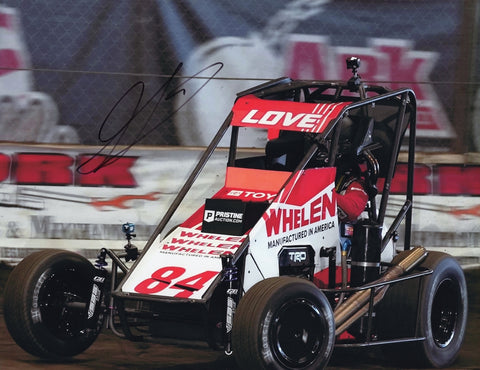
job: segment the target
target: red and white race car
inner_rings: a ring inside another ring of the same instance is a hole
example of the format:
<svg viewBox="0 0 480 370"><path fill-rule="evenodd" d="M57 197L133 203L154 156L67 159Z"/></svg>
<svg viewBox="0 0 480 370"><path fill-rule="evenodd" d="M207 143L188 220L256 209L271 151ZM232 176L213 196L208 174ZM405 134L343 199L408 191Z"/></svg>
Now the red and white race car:
<svg viewBox="0 0 480 370"><path fill-rule="evenodd" d="M74 253L58 250L45 250L28 256L12 271L5 290L5 320L12 337L26 351L40 357L59 359L79 354L93 343L105 323L114 333L132 340L153 337L177 337L188 340L204 339L212 346L233 355L240 369L318 369L326 366L335 347L350 347L399 344L389 354L403 356L402 346L409 346L409 357L435 367L448 366L455 360L463 340L467 317L467 294L463 271L455 259L448 255L411 246L416 104L414 92L408 88L391 91L383 87L364 85L357 73L359 59L349 58L346 65L354 74L348 82L274 80L238 94L232 110L141 252L130 243L135 228L131 223L123 226L128 242L123 253L102 249L95 264ZM227 130L231 136L224 185L189 217L168 233L165 229ZM408 178L402 208L390 206L389 193L401 145L407 149ZM256 130L256 135L264 135L265 148L260 151L237 148L237 141L249 130ZM397 252L393 243L402 237L404 250ZM135 261L130 269L122 260ZM111 271L106 270L107 260L111 260ZM387 208L393 217L386 221Z"/></svg>

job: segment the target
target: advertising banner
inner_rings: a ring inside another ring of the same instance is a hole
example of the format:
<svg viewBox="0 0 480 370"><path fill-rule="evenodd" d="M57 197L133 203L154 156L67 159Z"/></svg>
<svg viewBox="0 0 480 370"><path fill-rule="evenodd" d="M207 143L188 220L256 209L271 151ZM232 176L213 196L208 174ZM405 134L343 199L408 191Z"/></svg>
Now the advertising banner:
<svg viewBox="0 0 480 370"><path fill-rule="evenodd" d="M94 259L101 248L122 249L126 243L121 229L122 223L131 222L136 226L135 244L141 249L152 233L197 162L203 150L170 147L131 149L112 161L104 151L75 147L51 147L4 144L0 146L0 206L3 210L0 217L0 261L15 263L33 251L42 248L59 248L75 250ZM460 258L464 264L480 263L480 186L477 180L480 176L480 165L430 165L417 165L415 172L413 234L411 243L448 252ZM224 185L228 151L218 150L214 155L164 232L185 221ZM391 188L391 214L387 213L387 223L391 223L401 206L395 194L404 194L406 183L405 165L399 164Z"/></svg>
<svg viewBox="0 0 480 370"><path fill-rule="evenodd" d="M102 247L121 249L126 244L122 230L122 224L128 222L135 223L136 240L140 249L150 236L197 161L201 151L172 148L132 150L108 163L104 160L107 156L91 149L39 147L10 145L0 145L0 206L3 210L0 217L0 261L17 261L38 248L61 248L75 250L94 259ZM190 197L185 200L181 213L172 218L172 225L180 223L192 213L222 185L223 177L219 176L222 172L226 154L217 154L218 158L211 158L214 168L206 167L205 178L200 177ZM80 166L86 163L96 163L88 172L86 166ZM221 182L216 188L214 182Z"/></svg>
<svg viewBox="0 0 480 370"><path fill-rule="evenodd" d="M227 116L239 92L269 80L285 76L296 79L347 80L352 74L345 67L345 59L353 55L361 59L360 74L364 81L392 88L412 87L417 97L417 151L430 152L456 152L460 155L446 162L420 161L416 169L413 242L447 251L461 258L464 264L480 263L480 164L463 153L478 150L480 103L478 87L478 29L474 2L442 0L427 1L283 0L246 1L70 0L4 0L0 6L0 208L0 260L14 263L38 248L71 248L93 258L101 247L123 248L122 223L135 222L138 247L147 240L195 164L201 152ZM173 227L191 214L222 185L227 153L217 155L179 214L171 221ZM261 112L246 111L240 118L254 125L276 122L303 126L315 123L318 106L306 112L274 112L273 106ZM399 165L392 190L393 194L405 192L405 168ZM257 137L245 137L242 147L255 148L265 143Z"/></svg>

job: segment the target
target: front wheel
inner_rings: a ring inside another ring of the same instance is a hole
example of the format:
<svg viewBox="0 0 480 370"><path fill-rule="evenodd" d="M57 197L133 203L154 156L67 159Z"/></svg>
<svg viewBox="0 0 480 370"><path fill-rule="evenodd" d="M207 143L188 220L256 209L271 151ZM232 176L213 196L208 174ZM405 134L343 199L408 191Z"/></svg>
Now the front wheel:
<svg viewBox="0 0 480 370"><path fill-rule="evenodd" d="M240 368L244 369L323 369L329 361L334 346L335 332L333 313L327 298L313 283L303 279L285 276L263 280L250 289L241 299L234 317L232 340L234 355Z"/></svg>
<svg viewBox="0 0 480 370"><path fill-rule="evenodd" d="M48 359L59 359L76 355L82 352L90 346L97 337L101 329L101 316L93 327L86 325L87 317L91 317L92 306L91 302L94 271L93 265L83 257L75 253L58 250L44 250L32 254L23 259L11 273L5 287L4 298L4 316L7 328L15 342L27 352L33 355ZM95 294L101 294L97 290Z"/></svg>

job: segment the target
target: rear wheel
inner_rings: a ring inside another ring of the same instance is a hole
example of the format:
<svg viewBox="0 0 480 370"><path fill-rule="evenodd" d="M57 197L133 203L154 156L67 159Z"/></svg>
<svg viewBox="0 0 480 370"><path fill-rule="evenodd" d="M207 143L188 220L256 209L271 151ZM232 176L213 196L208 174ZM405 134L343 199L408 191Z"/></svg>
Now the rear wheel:
<svg viewBox="0 0 480 370"><path fill-rule="evenodd" d="M432 274L422 278L417 290L413 285L414 281L404 284L393 285L387 292L386 301L381 305L385 310L379 313L379 329L384 332L383 337L389 331L388 335L406 336L410 333L404 330L409 322L414 329L416 323L416 332L410 332L418 337L425 337L424 341L410 343L407 348L410 357L424 365L440 368L449 366L454 362L458 354L465 335L468 308L466 283L463 271L457 261L452 257L446 254L438 252L430 252L421 266L433 270ZM417 308L418 301L418 317L416 317ZM393 346L390 351L392 354Z"/></svg>
<svg viewBox="0 0 480 370"><path fill-rule="evenodd" d="M320 369L325 367L329 360L333 350L334 340L334 322L332 310L326 296L312 283L303 279L291 277L280 277L263 280L250 289L240 301L239 305L234 317L232 340L234 355L240 368L261 369Z"/></svg>
<svg viewBox="0 0 480 370"><path fill-rule="evenodd" d="M90 346L99 334L101 327L101 316L95 328L88 328L86 324L87 312L92 292L92 283L94 268L90 262L80 255L70 252L58 250L44 250L32 254L21 261L11 273L5 287L4 300L4 316L7 327L11 335L18 345L31 354L42 358L55 359L70 357L82 352Z"/></svg>
<svg viewBox="0 0 480 370"><path fill-rule="evenodd" d="M433 270L432 275L425 279L421 287L420 316L418 320L420 335L425 336L426 340L419 343L417 350L421 358L431 365L437 367L445 367L451 365L458 355L465 333L468 307L466 283L462 269L454 258L442 253L430 253L423 265Z"/></svg>

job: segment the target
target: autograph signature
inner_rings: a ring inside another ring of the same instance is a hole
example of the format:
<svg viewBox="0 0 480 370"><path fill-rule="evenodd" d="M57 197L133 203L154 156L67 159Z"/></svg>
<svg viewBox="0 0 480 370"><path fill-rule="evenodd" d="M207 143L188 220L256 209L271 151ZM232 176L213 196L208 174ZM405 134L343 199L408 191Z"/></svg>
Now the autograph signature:
<svg viewBox="0 0 480 370"><path fill-rule="evenodd" d="M78 173L83 174L93 173L108 165L113 163L126 154L130 148L149 135L169 119L185 105L218 74L223 67L223 63L217 62L202 69L194 75L187 78L178 85L173 85L173 82L183 65L183 63L179 63L174 71L164 84L159 87L150 98L144 98L145 92L145 82L139 81L132 85L120 98L114 105L110 111L106 116L99 129L98 138L104 145L100 150L91 157L80 164L76 169ZM130 94L138 94L133 96L136 100L131 115L126 122L109 136L105 135L111 119L115 112L127 98L131 98ZM152 123L152 118L160 103L168 101L178 95L182 95L186 98L177 108L157 122ZM204 72L209 72L204 83L190 93L186 88L186 84ZM125 134L134 129L138 132L135 139L130 144L123 148L117 149L118 146ZM138 126L139 117L142 113L147 115L145 121ZM101 161L95 160L98 156L103 156ZM146 111L150 108L150 112Z"/></svg>

